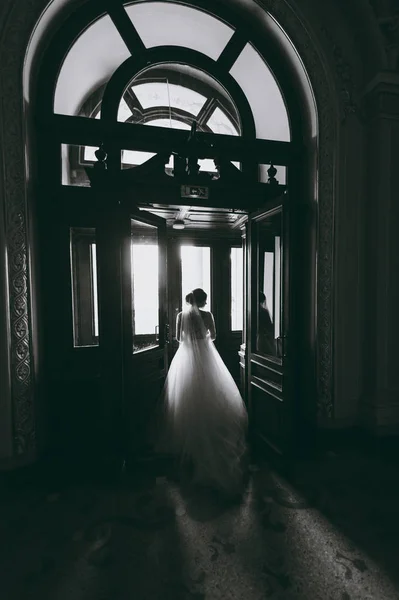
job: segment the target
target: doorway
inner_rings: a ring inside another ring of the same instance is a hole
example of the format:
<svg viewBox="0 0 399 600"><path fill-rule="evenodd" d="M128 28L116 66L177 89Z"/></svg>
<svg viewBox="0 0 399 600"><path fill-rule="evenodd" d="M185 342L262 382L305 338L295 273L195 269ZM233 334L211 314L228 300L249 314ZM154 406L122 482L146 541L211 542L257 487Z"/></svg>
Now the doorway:
<svg viewBox="0 0 399 600"><path fill-rule="evenodd" d="M216 346L242 393L250 414L251 438L259 446L270 446L282 453L293 448L294 430L302 429L300 419L294 420L301 410L293 392L298 386L295 372L302 360L296 349L298 287L294 290L292 266L292 205L278 185L259 184L253 191L253 206L264 206L259 211L240 209L240 188L238 183L221 193L213 198L213 206L186 205L183 199L176 203L158 204L153 201L157 192L137 167L133 170L99 175L93 170L93 184L83 208L77 190L64 190L65 198L57 214L57 225L43 241L45 272L52 286L46 286L47 314L47 363L49 388L59 387L58 401L51 404L51 431L60 451L70 451L71 439L78 454L89 447L108 455L131 456L132 460L151 451L148 432L177 343L174 337L175 316L182 309L184 296L193 286L208 287L209 307L214 314L218 331ZM259 292L268 296L274 351L266 353L260 342ZM57 355L52 350L54 324L59 322ZM179 220L185 210L184 230L173 227ZM118 200L110 200L110 189L118 191ZM56 306L52 301L54 291L62 301ZM97 176L104 179L101 190L95 183ZM276 199L263 200L272 190ZM193 264L200 277L196 279L193 273ZM146 186L140 187L141 175Z"/></svg>
<svg viewBox="0 0 399 600"><path fill-rule="evenodd" d="M239 385L240 377L238 354L242 340L242 330L233 329L232 315L238 324L237 305L243 307L243 260L240 223L245 215L244 211L235 214L232 209L215 209L204 207L187 207L186 221L187 229L176 232L170 219L159 216L161 211L174 211L167 206L136 205L126 199L99 218L97 254L100 318L100 335L101 393L110 412L108 422L112 431L108 431L108 438L115 451L122 442L121 452L127 459L150 454L152 449L150 435L168 368L178 345L175 336L176 315L183 309L185 295L194 287L203 286L209 294L209 308L215 315L218 332L216 346L235 380ZM232 288L232 265L235 265L234 282L238 295ZM209 212L213 213L213 224L205 217ZM107 400L114 397L112 411ZM217 212L219 216L217 225L214 220ZM241 282L238 281L241 265Z"/></svg>

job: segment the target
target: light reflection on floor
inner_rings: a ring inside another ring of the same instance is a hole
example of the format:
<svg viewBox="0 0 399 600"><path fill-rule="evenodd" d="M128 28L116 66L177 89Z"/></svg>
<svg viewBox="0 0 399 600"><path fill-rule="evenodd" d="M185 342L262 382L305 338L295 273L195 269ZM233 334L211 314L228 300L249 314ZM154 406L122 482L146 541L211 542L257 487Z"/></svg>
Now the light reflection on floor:
<svg viewBox="0 0 399 600"><path fill-rule="evenodd" d="M353 530L350 536L336 523L340 520L350 524L351 513L344 514L344 504L334 513L334 497L326 487L312 496L314 485L322 480L306 473L312 486L299 490L278 473L264 466L259 470L253 469L247 490L240 504L228 504L208 490L200 490L159 477L149 481L141 488L135 479L115 488L85 484L68 485L45 494L41 488L15 489L2 497L1 508L8 521L2 524L1 578L6 600L71 600L171 599L176 600L262 600L266 598L285 600L391 600L399 598L397 574L383 565L383 520L374 529L368 521L371 509L377 511L376 498L365 495L352 520ZM369 539L374 531L381 545L369 545L369 552L356 539L370 524ZM349 494L356 498L355 478L344 476L339 486L347 485L348 505L353 509ZM386 532L391 552L398 554L399 544L393 545L386 522ZM386 472L385 479L394 495L399 493Z"/></svg>

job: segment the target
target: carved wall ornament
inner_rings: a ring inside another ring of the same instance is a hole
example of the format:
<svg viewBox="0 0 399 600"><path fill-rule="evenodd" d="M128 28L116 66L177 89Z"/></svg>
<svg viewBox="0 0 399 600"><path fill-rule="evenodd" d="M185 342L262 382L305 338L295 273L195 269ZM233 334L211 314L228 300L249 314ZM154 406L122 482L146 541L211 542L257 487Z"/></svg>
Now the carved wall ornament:
<svg viewBox="0 0 399 600"><path fill-rule="evenodd" d="M317 294L317 389L319 417L332 418L334 413L333 386L333 290L334 265L333 260L335 199L334 200L336 155L337 149L337 116L338 108L328 75L329 65L322 60L323 54L320 43L317 39L312 38L307 28L303 27L302 20L286 2L279 0L262 0L258 2L279 22L293 43L303 62L310 79L315 96L318 109L318 125L319 129L318 150L318 233Z"/></svg>
<svg viewBox="0 0 399 600"><path fill-rule="evenodd" d="M329 45L335 66L335 76L337 83L337 87L339 91L341 118L342 123L346 119L348 115L359 111L358 103L354 100L355 92L355 88L353 78L353 69L351 64L344 57L341 47L337 45L330 31L323 26L321 30Z"/></svg>
<svg viewBox="0 0 399 600"><path fill-rule="evenodd" d="M391 16L381 17L377 19L385 41L385 49L387 56L389 69L396 71L399 70L399 8Z"/></svg>
<svg viewBox="0 0 399 600"><path fill-rule="evenodd" d="M23 3L12 3L5 22L0 47L0 62L2 66L0 77L0 84L2 107L0 114L0 124L3 171L2 194L4 199L6 239L8 266L10 315L9 319L11 363L11 385L14 455L19 456L33 453L36 448L36 438L32 342L32 320L30 300L31 288L29 265L29 245L27 225L26 186L24 144L22 87L22 75L26 49L32 32L42 12L48 3L44 0L31 0Z"/></svg>
<svg viewBox="0 0 399 600"><path fill-rule="evenodd" d="M1 147L3 170L2 194L5 204L8 261L11 341L13 433L15 455L21 455L34 451L36 446L32 340L31 286L28 255L29 243L27 226L26 185L25 170L22 86L22 75L25 55L31 34L42 13L48 4L48 0L22 0L11 3L7 20L3 25L0 49L0 91L2 103L0 118ZM320 414L333 416L332 376L333 368L332 343L332 279L333 275L334 175L336 132L334 95L327 76L327 66L322 62L320 49L299 18L287 3L280 0L263 0L259 3L271 13L285 30L296 47L307 69L315 94L319 112L319 176L318 211L319 243L318 249L317 336L318 390ZM352 99L350 85L344 87ZM342 75L344 82L348 72L343 68ZM351 107L353 103L349 99L344 106Z"/></svg>

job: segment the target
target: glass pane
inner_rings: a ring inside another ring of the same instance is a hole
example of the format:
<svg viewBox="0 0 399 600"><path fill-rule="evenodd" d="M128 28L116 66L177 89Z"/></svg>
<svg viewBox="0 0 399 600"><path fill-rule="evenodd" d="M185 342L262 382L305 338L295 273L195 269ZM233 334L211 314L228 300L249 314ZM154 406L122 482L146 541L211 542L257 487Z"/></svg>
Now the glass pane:
<svg viewBox="0 0 399 600"><path fill-rule="evenodd" d="M136 87L140 86L145 91L146 85L159 82L165 86L162 92L163 99L159 98L159 103L155 106L176 107L194 116L198 116L199 102L203 106L205 98L215 98L222 111L229 115L234 115L235 122L239 123L239 113L232 99L224 87L211 75L190 65L179 63L164 63L148 67L130 81L128 93L135 93ZM169 92L170 98L166 96L165 89ZM146 102L145 96L141 101ZM164 72L164 77L159 75Z"/></svg>
<svg viewBox="0 0 399 600"><path fill-rule="evenodd" d="M214 111L211 116L207 122L207 124L214 133L230 135L239 136L238 132L236 128L232 122L222 110L218 106Z"/></svg>
<svg viewBox="0 0 399 600"><path fill-rule="evenodd" d="M126 12L133 23L146 48L165 45L178 46L189 48L199 51L215 60L217 60L235 31L229 26L209 14L184 5L170 2L141 2L125 6Z"/></svg>
<svg viewBox="0 0 399 600"><path fill-rule="evenodd" d="M211 269L210 252L210 247L204 247L189 245L181 245L181 262L182 284L182 307L185 307L185 296L194 289L201 288L208 294L206 310L211 310L211 282L210 273Z"/></svg>
<svg viewBox="0 0 399 600"><path fill-rule="evenodd" d="M134 353L157 346L159 339L159 263L158 240L158 232L157 227L131 219L131 249L132 271L132 317L133 349Z"/></svg>
<svg viewBox="0 0 399 600"><path fill-rule="evenodd" d="M257 326L256 348L259 353L274 356L280 359L282 355L281 350L281 318L282 308L281 301L282 271L281 267L282 251L281 239L282 231L282 213L280 209L278 212L266 217L257 223L258 257L258 303Z"/></svg>
<svg viewBox="0 0 399 600"><path fill-rule="evenodd" d="M213 159L198 159L198 163L200 166L200 171L202 172L217 173L217 170L214 162Z"/></svg>
<svg viewBox="0 0 399 600"><path fill-rule="evenodd" d="M193 90L184 87L180 85L172 84L167 81L160 81L136 84L132 88L133 93L135 94L143 108L146 109L153 107L170 107L177 108L196 116L198 115L206 100L204 96Z"/></svg>
<svg viewBox="0 0 399 600"><path fill-rule="evenodd" d="M108 82L115 70L131 55L109 16L103 16L88 27L72 45L61 67L56 86L54 102L54 112L59 114L72 115L78 115L85 99L91 92Z"/></svg>
<svg viewBox="0 0 399 600"><path fill-rule="evenodd" d="M254 116L257 138L281 141L290 141L290 132L288 116L283 97L274 77L270 70L257 51L248 43L243 50L231 69L230 73L241 87L249 102Z"/></svg>
<svg viewBox="0 0 399 600"><path fill-rule="evenodd" d="M128 120L132 115L132 112L124 99L122 98L119 105L117 119L120 122L124 122Z"/></svg>
<svg viewBox="0 0 399 600"><path fill-rule="evenodd" d="M126 150L122 150L121 155L121 165L122 169L132 168L140 165L147 161L155 155L155 153L140 151ZM218 172L212 159L199 159L198 162L200 165L200 171L204 171L214 173ZM165 171L172 175L174 167L173 162L173 155L171 155L169 161L165 166ZM239 168L240 168L240 163L233 163Z"/></svg>
<svg viewBox="0 0 399 600"><path fill-rule="evenodd" d="M244 294L243 263L243 248L231 248L231 329L234 331L243 331L243 305Z"/></svg>
<svg viewBox="0 0 399 600"><path fill-rule="evenodd" d="M286 175L287 169L285 166L273 165L277 171L275 177L279 184L284 185L286 184ZM268 183L269 179L268 170L271 165L269 164L259 164L259 181L263 183Z"/></svg>
<svg viewBox="0 0 399 600"><path fill-rule="evenodd" d="M181 121L175 119L163 118L157 118L159 119L154 119L145 123L147 125L159 127L164 127L168 128L185 130L190 131L191 125Z"/></svg>
<svg viewBox="0 0 399 600"><path fill-rule="evenodd" d="M98 301L97 274L97 264L95 234L95 228L71 227L70 232L71 285L72 293L73 333L74 347L89 346L98 346L99 332Z"/></svg>
<svg viewBox="0 0 399 600"><path fill-rule="evenodd" d="M143 151L125 150L121 150L121 163L122 169L130 168L133 167L138 166L142 164L147 161L155 155L155 153L152 153Z"/></svg>
<svg viewBox="0 0 399 600"><path fill-rule="evenodd" d="M85 170L85 167L93 165L97 160L94 154L98 147L61 144L61 181L63 185L86 187L90 187L90 182Z"/></svg>

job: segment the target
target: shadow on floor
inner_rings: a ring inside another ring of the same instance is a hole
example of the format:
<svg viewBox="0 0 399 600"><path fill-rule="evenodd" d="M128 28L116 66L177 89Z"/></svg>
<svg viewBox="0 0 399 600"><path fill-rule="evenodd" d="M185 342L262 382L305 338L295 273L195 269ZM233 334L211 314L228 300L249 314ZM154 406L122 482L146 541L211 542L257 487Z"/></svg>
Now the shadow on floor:
<svg viewBox="0 0 399 600"><path fill-rule="evenodd" d="M397 572L399 561L399 478L397 445L387 442L377 447L354 447L327 448L316 458L291 462L260 459L250 466L248 482L240 498L227 499L209 489L194 487L187 478L179 478L169 461L144 460L133 469L124 469L117 462L107 468L95 469L91 463L69 464L56 461L28 470L2 475L0 479L0 506L3 518L0 527L0 575L6 600L30 600L48 598L52 600L123 600L127 599L222 600L389 600L399 598L399 578Z"/></svg>

